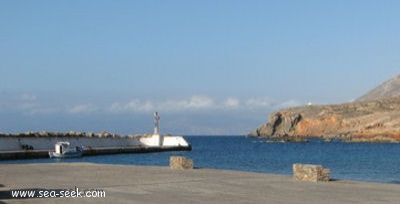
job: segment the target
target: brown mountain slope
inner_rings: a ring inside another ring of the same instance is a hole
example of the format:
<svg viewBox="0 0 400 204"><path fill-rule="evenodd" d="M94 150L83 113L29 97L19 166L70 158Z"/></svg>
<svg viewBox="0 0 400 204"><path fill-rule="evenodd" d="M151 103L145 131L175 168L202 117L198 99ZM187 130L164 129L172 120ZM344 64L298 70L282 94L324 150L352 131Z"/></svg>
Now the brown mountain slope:
<svg viewBox="0 0 400 204"><path fill-rule="evenodd" d="M352 138L356 140L361 138L371 140L400 141L400 97L390 98L373 101L357 102L334 105L320 105L322 106L313 105L293 108L281 110L271 114L270 115L267 123L262 125L250 134L250 136L266 137L269 136L309 136L322 137L320 136L331 137Z"/></svg>
<svg viewBox="0 0 400 204"><path fill-rule="evenodd" d="M399 97L400 95L400 74L396 76L383 83L369 92L364 95L356 100L356 102L377 100L385 98Z"/></svg>

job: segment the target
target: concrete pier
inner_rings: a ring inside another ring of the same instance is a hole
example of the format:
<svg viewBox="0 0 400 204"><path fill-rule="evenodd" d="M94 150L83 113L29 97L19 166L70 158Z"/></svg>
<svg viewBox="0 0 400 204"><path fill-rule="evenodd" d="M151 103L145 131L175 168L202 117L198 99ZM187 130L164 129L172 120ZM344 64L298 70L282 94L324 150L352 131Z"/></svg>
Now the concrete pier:
<svg viewBox="0 0 400 204"><path fill-rule="evenodd" d="M353 204L390 204L400 203L400 185L346 181L320 182L316 183L296 181L290 176L273 175L257 173L216 170L211 169L175 170L165 167L139 166L109 165L86 163L52 163L50 164L6 164L0 165L0 200L7 203L134 203L138 204L153 203L191 203L195 204L212 203L248 203L317 204L336 204L340 203ZM10 193L10 189L31 190L41 190L74 189L76 186L80 189L103 189L106 197L96 198L44 198L12 199Z"/></svg>
<svg viewBox="0 0 400 204"><path fill-rule="evenodd" d="M142 146L128 147L113 147L97 148L93 148L85 149L83 156L89 156L102 155L111 154L134 153L149 153L153 152L174 151L190 151L192 146L188 146L181 146L159 147L146 147ZM46 158L50 157L48 153L50 150L21 150L19 151L0 151L0 160L8 160L23 159Z"/></svg>

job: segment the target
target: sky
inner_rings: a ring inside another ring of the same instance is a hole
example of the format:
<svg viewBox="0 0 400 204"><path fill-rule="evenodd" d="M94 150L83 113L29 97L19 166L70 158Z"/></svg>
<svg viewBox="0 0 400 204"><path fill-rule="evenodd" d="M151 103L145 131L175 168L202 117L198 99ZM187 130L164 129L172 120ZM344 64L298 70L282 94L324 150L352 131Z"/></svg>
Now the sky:
<svg viewBox="0 0 400 204"><path fill-rule="evenodd" d="M283 108L312 104L329 104L349 102L359 97L381 83L398 74L400 66L400 11L400 0L337 0L333 1L315 0L251 0L247 1L221 0L186 1L180 0L113 1L109 0L76 0L44 1L0 0L0 132L13 133L32 131L70 131L99 132L104 131L120 134L136 134L151 133L153 125L152 114L157 110L161 116L160 133L191 135L212 135L247 134L266 121L268 114Z"/></svg>

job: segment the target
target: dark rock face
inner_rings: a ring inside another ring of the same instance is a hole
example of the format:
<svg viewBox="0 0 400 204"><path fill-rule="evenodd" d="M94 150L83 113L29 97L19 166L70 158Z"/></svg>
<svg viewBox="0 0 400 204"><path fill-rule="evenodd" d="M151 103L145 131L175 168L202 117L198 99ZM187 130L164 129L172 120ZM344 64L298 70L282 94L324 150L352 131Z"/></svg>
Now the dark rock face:
<svg viewBox="0 0 400 204"><path fill-rule="evenodd" d="M270 115L269 120L270 122L265 125L262 130L263 134L274 135L279 136L290 135L294 133L295 132L295 128L297 124L301 119L301 115L295 112L278 112Z"/></svg>

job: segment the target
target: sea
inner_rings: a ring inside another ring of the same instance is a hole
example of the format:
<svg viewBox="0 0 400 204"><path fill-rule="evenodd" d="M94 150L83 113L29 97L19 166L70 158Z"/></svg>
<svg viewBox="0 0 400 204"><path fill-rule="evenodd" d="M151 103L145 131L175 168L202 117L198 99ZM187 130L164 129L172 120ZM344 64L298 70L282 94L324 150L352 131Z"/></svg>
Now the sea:
<svg viewBox="0 0 400 204"><path fill-rule="evenodd" d="M88 162L106 164L135 165L169 166L169 156L184 156L188 158L193 159L195 168L207 168L265 173L271 174L292 175L292 166L294 163L311 164L317 164L322 166L331 170L331 178L337 180L349 180L400 184L400 143L351 143L338 141L326 142L320 139L312 139L308 142L297 143L295 142L287 142L283 143L279 142L270 143L264 138L254 138L242 136L184 136L192 146L192 151L183 151L131 154L100 155L69 159L38 159L22 160L0 161L0 164L35 163L76 162Z"/></svg>

